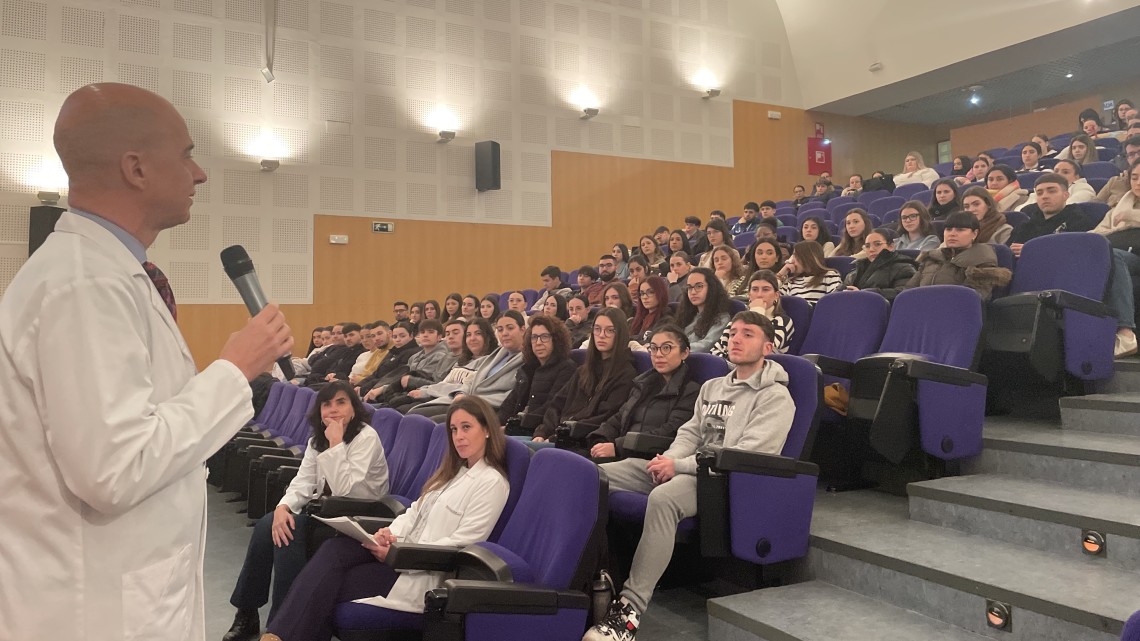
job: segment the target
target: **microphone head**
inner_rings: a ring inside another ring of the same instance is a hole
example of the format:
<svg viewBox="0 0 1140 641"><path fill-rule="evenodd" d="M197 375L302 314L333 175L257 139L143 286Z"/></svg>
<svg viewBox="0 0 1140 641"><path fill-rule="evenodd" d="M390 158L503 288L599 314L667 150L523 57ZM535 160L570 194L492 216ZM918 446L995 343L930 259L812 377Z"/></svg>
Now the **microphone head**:
<svg viewBox="0 0 1140 641"><path fill-rule="evenodd" d="M224 249L220 254L224 269L231 281L254 271L254 267L253 263L244 247L240 245L234 245Z"/></svg>

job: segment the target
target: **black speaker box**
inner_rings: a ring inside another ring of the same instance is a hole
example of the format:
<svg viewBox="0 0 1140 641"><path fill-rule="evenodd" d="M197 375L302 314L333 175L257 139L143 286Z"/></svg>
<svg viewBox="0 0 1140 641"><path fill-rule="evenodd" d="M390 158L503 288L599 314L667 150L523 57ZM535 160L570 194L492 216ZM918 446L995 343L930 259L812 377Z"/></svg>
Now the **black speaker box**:
<svg viewBox="0 0 1140 641"><path fill-rule="evenodd" d="M501 188L500 162L500 144L494 141L483 141L475 143L476 167L476 186L478 191L497 190Z"/></svg>
<svg viewBox="0 0 1140 641"><path fill-rule="evenodd" d="M48 205L30 207L29 232L29 256L45 242L48 236L52 232L61 215L65 210L59 207Z"/></svg>

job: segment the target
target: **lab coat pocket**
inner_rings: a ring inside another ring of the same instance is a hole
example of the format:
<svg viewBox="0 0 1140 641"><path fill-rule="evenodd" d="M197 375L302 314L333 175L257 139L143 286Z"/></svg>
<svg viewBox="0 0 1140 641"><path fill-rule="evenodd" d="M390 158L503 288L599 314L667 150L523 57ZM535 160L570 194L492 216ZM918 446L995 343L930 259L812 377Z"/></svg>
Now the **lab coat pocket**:
<svg viewBox="0 0 1140 641"><path fill-rule="evenodd" d="M183 641L189 637L193 618L195 576L193 571L192 546L186 545L173 555L150 565L123 575L123 622L124 638L129 640L164 641Z"/></svg>
<svg viewBox="0 0 1140 641"><path fill-rule="evenodd" d="M463 502L457 498L447 497L440 503L431 516L433 533L439 536L434 538L445 537L449 536L457 530L463 516ZM452 498L452 500L447 500L447 498Z"/></svg>

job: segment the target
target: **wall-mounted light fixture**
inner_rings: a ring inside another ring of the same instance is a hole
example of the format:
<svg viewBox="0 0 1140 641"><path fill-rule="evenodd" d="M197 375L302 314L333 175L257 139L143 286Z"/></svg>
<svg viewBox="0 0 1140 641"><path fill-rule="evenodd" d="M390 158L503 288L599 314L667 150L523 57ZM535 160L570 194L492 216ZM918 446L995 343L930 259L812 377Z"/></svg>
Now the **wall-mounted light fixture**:
<svg viewBox="0 0 1140 641"><path fill-rule="evenodd" d="M43 205L53 206L57 205L61 197L60 192L50 191L37 191L37 200Z"/></svg>
<svg viewBox="0 0 1140 641"><path fill-rule="evenodd" d="M583 114L579 119L587 120L593 118L599 114L599 109L595 107L587 107L582 109Z"/></svg>
<svg viewBox="0 0 1140 641"><path fill-rule="evenodd" d="M454 112L445 105L440 104L431 112L425 117L425 125L438 132L438 142L445 143L454 139L459 125L458 119Z"/></svg>
<svg viewBox="0 0 1140 641"><path fill-rule="evenodd" d="M260 159L260 171L268 173L274 171L280 167L280 159L289 157L289 151L282 141L274 135L270 129L266 128L261 131L258 137L248 143L244 151L248 155Z"/></svg>
<svg viewBox="0 0 1140 641"><path fill-rule="evenodd" d="M442 130L437 133L439 137L438 142L443 143L449 142L454 139L456 135L456 131L446 130Z"/></svg>
<svg viewBox="0 0 1140 641"><path fill-rule="evenodd" d="M280 167L280 161L273 159L264 159L260 161L260 170L263 172L272 172Z"/></svg>
<svg viewBox="0 0 1140 641"><path fill-rule="evenodd" d="M717 97L721 94L720 83L710 70L706 68L702 68L695 74L691 80L692 85L705 94L701 97L708 100Z"/></svg>
<svg viewBox="0 0 1140 641"><path fill-rule="evenodd" d="M596 95L585 85L581 85L572 91L569 97L570 102L582 111L581 120L587 120L598 115L599 111L600 102Z"/></svg>
<svg viewBox="0 0 1140 641"><path fill-rule="evenodd" d="M68 186L68 177L59 158L52 154L41 161L39 165L29 172L25 178L26 185L37 189L37 200L44 205L56 205L61 197L60 192Z"/></svg>

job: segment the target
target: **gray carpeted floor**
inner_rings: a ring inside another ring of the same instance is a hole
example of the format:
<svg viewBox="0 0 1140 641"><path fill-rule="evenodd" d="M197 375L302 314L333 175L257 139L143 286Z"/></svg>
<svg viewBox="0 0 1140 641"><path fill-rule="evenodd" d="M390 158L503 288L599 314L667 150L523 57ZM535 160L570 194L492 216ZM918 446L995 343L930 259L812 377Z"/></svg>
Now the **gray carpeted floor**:
<svg viewBox="0 0 1140 641"><path fill-rule="evenodd" d="M244 507L244 503L225 503L226 495L219 494L212 485L209 491L208 513L209 517L205 573L207 641L219 641L231 625L234 612L229 600L244 558L252 528L246 527L248 520L244 513L237 513L237 507ZM639 641L694 641L707 639L707 619L704 596L683 587L658 592L642 623L642 628L637 637ZM263 627L269 610L266 605L261 612Z"/></svg>

